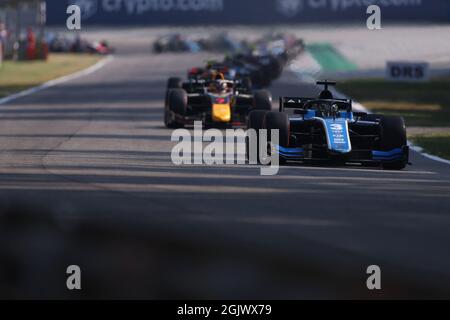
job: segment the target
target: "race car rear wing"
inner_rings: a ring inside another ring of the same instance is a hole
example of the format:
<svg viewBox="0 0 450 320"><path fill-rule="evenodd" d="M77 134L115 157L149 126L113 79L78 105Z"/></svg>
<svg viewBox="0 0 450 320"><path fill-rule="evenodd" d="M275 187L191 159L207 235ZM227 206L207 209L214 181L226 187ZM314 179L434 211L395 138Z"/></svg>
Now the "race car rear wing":
<svg viewBox="0 0 450 320"><path fill-rule="evenodd" d="M305 103L311 101L315 100L319 100L321 99L314 98L292 97L279 97L279 111L282 112L286 109L305 109ZM348 104L348 106L347 111L351 111L352 100L348 99L335 99L334 97L333 101L341 102L347 104Z"/></svg>

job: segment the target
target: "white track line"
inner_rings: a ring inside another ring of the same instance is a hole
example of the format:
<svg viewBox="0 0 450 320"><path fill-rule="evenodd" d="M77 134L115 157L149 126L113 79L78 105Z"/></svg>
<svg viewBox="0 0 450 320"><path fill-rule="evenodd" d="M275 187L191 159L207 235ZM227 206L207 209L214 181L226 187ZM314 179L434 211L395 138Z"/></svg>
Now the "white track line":
<svg viewBox="0 0 450 320"><path fill-rule="evenodd" d="M12 101L38 92L43 90L63 83L69 81L91 74L97 71L102 68L114 59L114 56L108 56L95 64L85 69L62 77L46 82L41 85L16 93L0 99L0 105L8 103Z"/></svg>
<svg viewBox="0 0 450 320"><path fill-rule="evenodd" d="M412 142L408 141L408 143L411 149L419 153L423 156L429 159L450 165L450 161L439 157L437 156L426 153L422 147L414 145Z"/></svg>

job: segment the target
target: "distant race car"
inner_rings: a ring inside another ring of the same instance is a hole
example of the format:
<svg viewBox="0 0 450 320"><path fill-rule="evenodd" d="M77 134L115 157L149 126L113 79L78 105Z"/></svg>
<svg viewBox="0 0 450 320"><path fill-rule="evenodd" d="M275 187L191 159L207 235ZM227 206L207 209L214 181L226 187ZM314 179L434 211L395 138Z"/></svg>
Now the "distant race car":
<svg viewBox="0 0 450 320"><path fill-rule="evenodd" d="M197 42L181 34L175 33L176 34L171 34L160 37L153 43L153 52L158 54L168 52L199 52L201 49L197 43Z"/></svg>
<svg viewBox="0 0 450 320"><path fill-rule="evenodd" d="M198 79L189 79L189 81L183 83L181 79L177 78L171 78L168 80L164 113L164 122L167 128L176 128L191 124L195 121L202 121L205 126L224 127L245 127L248 118L248 114L253 110L260 110L269 111L273 110L271 94L266 90L258 90L251 92L238 80L226 80L223 75L219 74L217 78L212 80Z"/></svg>
<svg viewBox="0 0 450 320"><path fill-rule="evenodd" d="M291 160L300 160L306 162L317 162L324 161L341 164L350 163L379 166L388 169L399 170L405 168L409 160L409 149L407 143L405 123L402 117L358 112L352 112L352 100L340 99L335 99L327 87L336 83L326 81L316 83L325 87L318 98L286 97L280 97L279 111L252 111L249 115L248 127L256 130L263 129L268 129L268 136L270 141L270 130L279 129L279 144L275 145L269 141L268 151L278 153L281 164Z"/></svg>

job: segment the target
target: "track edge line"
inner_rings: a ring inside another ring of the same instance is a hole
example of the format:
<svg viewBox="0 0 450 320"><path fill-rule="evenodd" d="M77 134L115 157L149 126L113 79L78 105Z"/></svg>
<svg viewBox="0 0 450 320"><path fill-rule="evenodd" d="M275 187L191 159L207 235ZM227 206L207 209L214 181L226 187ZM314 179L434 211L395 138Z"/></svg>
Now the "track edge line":
<svg viewBox="0 0 450 320"><path fill-rule="evenodd" d="M91 74L99 70L105 66L113 60L115 56L111 55L102 59L93 65L81 70L46 82L42 84L13 94L0 99L0 105L3 105L23 97L25 97L36 93L51 87Z"/></svg>

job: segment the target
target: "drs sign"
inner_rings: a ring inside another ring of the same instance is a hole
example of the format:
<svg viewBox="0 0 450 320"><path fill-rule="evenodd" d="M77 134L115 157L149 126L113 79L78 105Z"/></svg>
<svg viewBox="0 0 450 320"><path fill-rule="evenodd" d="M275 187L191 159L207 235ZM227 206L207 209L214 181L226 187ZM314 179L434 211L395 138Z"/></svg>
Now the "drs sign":
<svg viewBox="0 0 450 320"><path fill-rule="evenodd" d="M396 62L387 62L386 76L388 80L395 81L411 82L420 81L429 81L429 64L425 62Z"/></svg>

